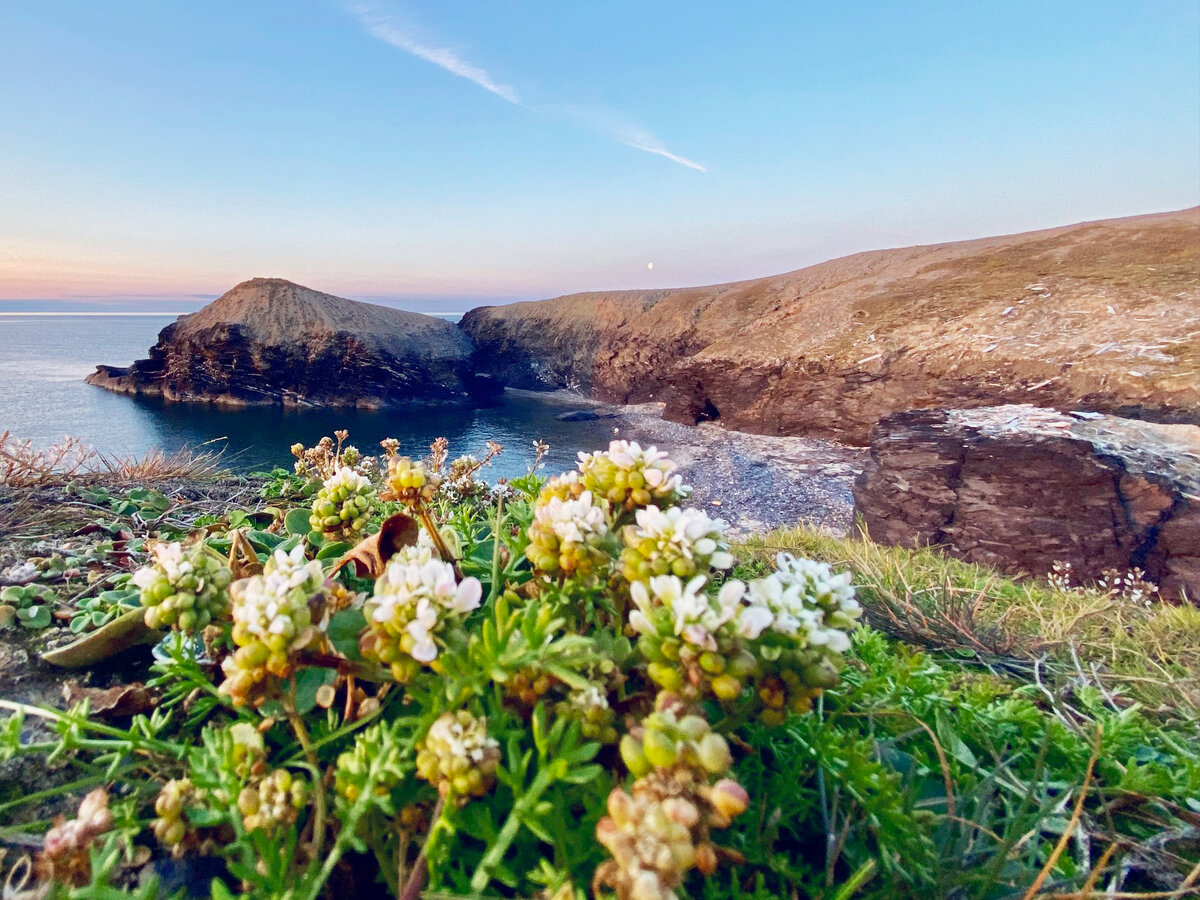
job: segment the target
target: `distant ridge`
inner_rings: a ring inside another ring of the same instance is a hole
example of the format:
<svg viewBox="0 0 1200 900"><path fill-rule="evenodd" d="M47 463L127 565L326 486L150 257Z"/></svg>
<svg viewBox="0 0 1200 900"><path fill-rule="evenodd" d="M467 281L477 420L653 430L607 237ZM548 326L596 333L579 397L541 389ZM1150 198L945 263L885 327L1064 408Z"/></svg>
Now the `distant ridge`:
<svg viewBox="0 0 1200 900"><path fill-rule="evenodd" d="M1041 231L943 244L859 253L781 275L721 285L661 290L596 292L473 310L459 323L475 343L477 368L512 386L538 390L573 386L609 402L665 401L667 417L684 422L719 420L730 428L773 434L813 434L863 444L878 418L896 410L932 406L978 406L1014 402L1089 409L1181 422L1200 422L1200 207L1180 211L1078 224Z"/></svg>

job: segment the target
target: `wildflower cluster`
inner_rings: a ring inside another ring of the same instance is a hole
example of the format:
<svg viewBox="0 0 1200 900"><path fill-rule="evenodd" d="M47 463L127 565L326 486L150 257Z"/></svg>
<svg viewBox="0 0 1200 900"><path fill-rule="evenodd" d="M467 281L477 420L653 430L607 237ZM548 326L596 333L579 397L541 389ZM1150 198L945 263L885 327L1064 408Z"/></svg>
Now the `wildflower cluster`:
<svg viewBox="0 0 1200 900"><path fill-rule="evenodd" d="M348 467L342 467L324 481L313 502L310 523L313 530L348 540L359 536L365 528L376 501L376 491L369 478Z"/></svg>
<svg viewBox="0 0 1200 900"><path fill-rule="evenodd" d="M738 621L745 585L735 581L727 582L714 597L708 594L706 577L697 575L686 583L674 575L664 575L631 584L630 591L635 608L629 613L628 623L639 635L639 647L648 661L647 671L651 679L666 691L683 691L692 697L710 693L722 700L733 700L741 694L744 679L756 669L756 659L749 653L743 653L740 645Z"/></svg>
<svg viewBox="0 0 1200 900"><path fill-rule="evenodd" d="M296 459L294 470L296 474L307 479L311 482L323 482L342 469L349 469L357 474L369 477L375 475L378 465L376 458L363 455L355 446L343 445L348 436L348 430L335 431L336 443L332 437L324 436L312 448L305 448L302 443L293 444L289 450Z"/></svg>
<svg viewBox="0 0 1200 900"><path fill-rule="evenodd" d="M455 799L461 805L472 796L483 796L493 784L500 757L498 742L487 734L487 719L476 717L464 709L454 713L446 713L434 722L425 738L418 745L416 764L418 776L434 785L441 795Z"/></svg>
<svg viewBox="0 0 1200 900"><path fill-rule="evenodd" d="M232 638L237 650L223 661L222 668L226 677L219 689L240 704L246 702L251 691L269 675L283 679L295 671L295 653L314 642L320 632L314 621L314 605L320 613L326 591L324 575L319 561L305 561L303 544L289 554L279 549L267 562L263 574L237 581L230 587L231 611L233 619Z"/></svg>
<svg viewBox="0 0 1200 900"><path fill-rule="evenodd" d="M109 807L109 796L106 788L97 788L85 796L78 807L75 819L64 821L60 819L45 835L42 852L39 856L38 867L48 878L68 883L85 881L90 870L89 849L97 838L110 830L113 824L113 817ZM6 890L5 895L14 896Z"/></svg>
<svg viewBox="0 0 1200 900"><path fill-rule="evenodd" d="M594 887L611 887L621 900L673 900L686 874L694 868L707 876L715 870L718 860L717 849L711 838L711 830L725 828L748 807L749 798L744 788L726 775L733 759L725 739L712 730L704 718L690 711L675 695L663 692L656 700L656 710L621 740L621 756L637 778L630 793L616 787L607 798L607 815L597 824L596 837L613 858L596 869Z"/></svg>
<svg viewBox="0 0 1200 900"><path fill-rule="evenodd" d="M433 557L429 550L419 548L401 552L390 559L364 607L367 629L359 643L363 654L389 667L394 678L401 683L407 682L419 669L421 664L433 664L439 655L439 644L448 629L480 605L482 589L479 581L471 576L458 583L452 565Z"/></svg>
<svg viewBox="0 0 1200 900"><path fill-rule="evenodd" d="M242 790L237 796L237 807L243 818L243 824L247 831L260 830L270 832L294 823L300 811L307 805L308 787L303 779L296 778L285 769L276 769Z"/></svg>
<svg viewBox="0 0 1200 900"><path fill-rule="evenodd" d="M486 482L475 478L481 469L491 465L492 460L503 451L503 445L489 439L486 443L486 453L482 459L470 454L458 457L450 462L441 486L441 493L453 502L461 502L468 499L485 497L490 490ZM438 464L437 441L433 448L434 471L441 473L442 467ZM443 446L441 458L445 458L445 450Z"/></svg>
<svg viewBox="0 0 1200 900"><path fill-rule="evenodd" d="M422 463L405 456L392 456L389 460L387 473L385 477L386 491L380 495L382 499L400 501L410 505L433 500L441 483L441 476L432 471Z"/></svg>
<svg viewBox="0 0 1200 900"><path fill-rule="evenodd" d="M526 707L531 708L557 683L557 679L548 673L537 669L526 668L518 671L508 678L505 684L506 693L512 699Z"/></svg>
<svg viewBox="0 0 1200 900"><path fill-rule="evenodd" d="M577 577L586 579L605 574L611 562L609 522L604 508L594 504L592 493L584 491L575 499L566 500L553 495L544 503L539 500L528 533L530 541L525 554L538 571L549 576Z"/></svg>
<svg viewBox="0 0 1200 900"><path fill-rule="evenodd" d="M569 720L574 719L581 723L581 731L584 737L606 744L617 743L618 735L615 725L616 716L608 701L606 693L596 684L589 684L584 688L572 690L568 697L554 706L556 714Z"/></svg>
<svg viewBox="0 0 1200 900"><path fill-rule="evenodd" d="M1085 594L1090 592L1127 603L1148 606L1161 599L1158 586L1147 579L1146 572L1139 567L1124 571L1116 568L1106 569L1092 586L1075 582L1075 574L1070 561L1055 561L1047 578L1048 583L1057 590Z"/></svg>
<svg viewBox="0 0 1200 900"><path fill-rule="evenodd" d="M735 561L722 535L725 521L710 519L703 511L676 507L662 510L654 505L635 511L635 524L625 526L621 531L624 548L621 554L621 574L630 583L668 574L686 578L714 569L729 569Z"/></svg>
<svg viewBox="0 0 1200 900"><path fill-rule="evenodd" d="M822 690L838 683L843 654L851 647L848 632L854 628L863 611L854 596L849 573L835 574L828 565L782 553L777 558L778 571L749 583L744 606L739 612L739 631L750 643L757 661L755 691L764 708L761 717L766 724L779 724L786 716L786 710L805 713Z"/></svg>
<svg viewBox="0 0 1200 900"><path fill-rule="evenodd" d="M424 463L399 454L398 441L382 441L388 472L380 480L340 431L311 448L294 447L306 500L297 500L298 479L283 473L272 534L244 527L209 539L230 548L230 567L203 544L151 544L150 564L134 576L148 623L204 632L203 641L176 641L163 677L164 731L143 757L164 760L151 831L171 854L222 857L247 896L319 895L350 853L372 854L391 895L409 897L428 889L564 897L591 876L598 894L626 900L672 900L689 877L708 876L734 851L719 850L712 837L746 809L750 798L733 774L732 730L751 716L777 723L836 680L859 609L848 579L821 565L780 555L776 571L755 581L722 580L734 561L721 520L680 505L689 491L664 453L622 440L580 458L579 467L542 485L534 473L490 489L476 474L501 448L449 462L448 441L435 441ZM562 852L592 829L609 857L596 869L594 851ZM122 790L117 817L126 831L141 794ZM220 663L219 699L203 683L209 658ZM371 522L379 500L406 508L381 524ZM173 750L165 726L180 729L181 743ZM349 553L329 540L362 539ZM225 702L243 708L231 722ZM259 573L235 581L231 569Z"/></svg>
<svg viewBox="0 0 1200 900"><path fill-rule="evenodd" d="M136 570L131 581L140 589L140 601L145 610L145 623L152 628L169 626L188 632L200 630L214 620L224 616L228 605L228 589L232 576L231 569L202 544L198 543L186 548L180 542L156 543L151 548L152 564Z"/></svg>
<svg viewBox="0 0 1200 900"><path fill-rule="evenodd" d="M710 694L723 701L738 700L747 684L753 685L766 724L781 723L789 708L799 713L808 709L814 696L837 682L843 654L850 646L848 633L861 613L847 574L835 575L828 565L779 554L776 572L748 584L730 580L714 596L707 593L705 577L699 575L686 583L669 574L630 585L634 607L628 622L639 634L639 646L648 660L648 676L663 688L696 697Z"/></svg>
<svg viewBox="0 0 1200 900"><path fill-rule="evenodd" d="M159 842L165 846L173 849L181 846L187 835L187 823L184 817L185 806L196 797L196 789L189 779L171 779L164 785L155 801L154 808L157 816L152 824L152 830Z"/></svg>
<svg viewBox="0 0 1200 900"><path fill-rule="evenodd" d="M629 511L654 504L662 508L676 505L690 494L690 488L682 484L681 476L674 472L676 465L667 458L667 454L653 447L643 448L636 442L617 440L611 442L608 450L589 454L580 452L578 467L584 489L590 491L598 498L607 500L614 508Z"/></svg>

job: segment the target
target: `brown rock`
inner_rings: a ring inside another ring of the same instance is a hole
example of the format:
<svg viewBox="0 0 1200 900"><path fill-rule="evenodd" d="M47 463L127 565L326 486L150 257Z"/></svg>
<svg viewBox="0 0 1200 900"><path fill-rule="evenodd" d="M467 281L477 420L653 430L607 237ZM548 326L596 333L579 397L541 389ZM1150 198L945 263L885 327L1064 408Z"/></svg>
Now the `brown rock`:
<svg viewBox="0 0 1200 900"><path fill-rule="evenodd" d="M536 390L577 387L597 399L620 404L663 399L668 420L690 424L713 419L732 429L775 435L813 435L864 445L876 420L894 411L925 407L974 407L1010 403L1101 411L1169 422L1200 422L1200 210L1194 209L958 243L863 253L778 276L710 287L578 294L549 300L472 310L460 324L476 345L477 368L508 385Z"/></svg>
<svg viewBox="0 0 1200 900"><path fill-rule="evenodd" d="M873 430L870 458L854 489L856 509L873 540L904 546L940 545L956 556L1007 571L1045 575L1057 561L1068 562L1080 577L1095 579L1110 569L1140 568L1169 595L1200 597L1200 427L1167 426L1097 414L1062 414L1024 404L967 410L915 410L888 415Z"/></svg>
<svg viewBox="0 0 1200 900"><path fill-rule="evenodd" d="M428 401L467 400L489 392L489 381L477 379L470 364L471 343L455 325L440 319L324 294L280 279L258 278L243 282L195 314L183 316L162 331L148 358L125 368L100 365L87 382L117 392L156 395L172 401L194 401L233 405L280 404L291 406L354 406L372 408Z"/></svg>

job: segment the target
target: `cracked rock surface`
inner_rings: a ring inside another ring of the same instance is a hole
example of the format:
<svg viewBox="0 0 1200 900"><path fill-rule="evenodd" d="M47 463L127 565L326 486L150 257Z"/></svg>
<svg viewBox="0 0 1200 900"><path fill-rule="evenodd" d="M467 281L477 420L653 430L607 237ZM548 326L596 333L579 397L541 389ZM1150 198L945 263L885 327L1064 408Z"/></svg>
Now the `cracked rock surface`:
<svg viewBox="0 0 1200 900"><path fill-rule="evenodd" d="M1200 597L1200 426L1159 424L1094 413L1062 413L1026 405L1008 405L968 410L913 410L887 416L873 429L870 458L854 486L855 505L874 541L911 547L937 543L958 557L1014 572L1046 575L1056 561L1069 562L1076 574L1094 579L1111 569L1142 568L1167 596Z"/></svg>

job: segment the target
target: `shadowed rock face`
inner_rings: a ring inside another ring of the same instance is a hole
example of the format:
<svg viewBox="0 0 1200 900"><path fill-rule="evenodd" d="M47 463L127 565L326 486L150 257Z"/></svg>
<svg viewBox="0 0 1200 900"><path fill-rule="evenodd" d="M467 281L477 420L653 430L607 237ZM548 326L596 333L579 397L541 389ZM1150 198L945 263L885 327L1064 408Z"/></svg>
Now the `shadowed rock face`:
<svg viewBox="0 0 1200 900"><path fill-rule="evenodd" d="M874 541L910 547L939 544L958 557L1010 571L1046 575L1057 561L1069 562L1077 575L1095 580L1106 570L1139 567L1170 596L1200 597L1200 427L1161 425L1111 416L1063 414L1022 404L968 410L916 410L885 416L873 431L870 460L854 485L855 507Z"/></svg>
<svg viewBox="0 0 1200 900"><path fill-rule="evenodd" d="M471 400L494 390L487 379L478 379L471 368L471 342L454 324L430 317L332 296L282 280L258 278L243 282L195 314L184 316L161 331L147 358L125 368L100 365L87 383L120 392L162 396L166 399L240 405L265 404L378 407L417 402Z"/></svg>
<svg viewBox="0 0 1200 900"><path fill-rule="evenodd" d="M1200 422L1200 207L1187 210L951 244L862 253L779 276L711 287L579 294L548 300L472 310L460 324L476 345L477 368L512 386L541 390L574 386L605 402L666 401L666 418L687 424L714 419L731 428L768 434L808 434L864 445L877 419L897 410L925 407L973 407L1009 403L1094 410L1170 422Z"/></svg>

